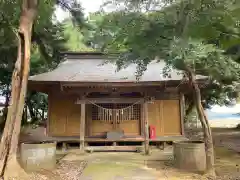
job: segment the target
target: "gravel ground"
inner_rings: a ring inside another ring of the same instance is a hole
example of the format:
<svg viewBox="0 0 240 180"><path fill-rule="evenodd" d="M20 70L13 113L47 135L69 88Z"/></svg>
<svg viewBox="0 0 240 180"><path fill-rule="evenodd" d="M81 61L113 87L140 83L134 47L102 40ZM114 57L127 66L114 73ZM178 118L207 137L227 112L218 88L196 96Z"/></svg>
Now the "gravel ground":
<svg viewBox="0 0 240 180"><path fill-rule="evenodd" d="M53 171L42 170L38 173L31 173L29 180L103 180L168 180L214 180L212 179L196 174L183 172L179 171L172 166L170 158L164 161L165 157L169 156L168 152L164 155L165 152L157 150L157 153L152 153L149 157L136 153L117 153L113 154L103 153L97 153L82 155L72 153L68 153L63 159L59 161L57 168ZM216 155L216 163L217 177L215 180L240 180L240 160L240 156L233 152L229 154L222 156L222 153ZM240 149L240 132L235 131L233 132L228 130L223 132L222 130L216 131L214 129L213 134L215 147L230 149L238 153ZM199 139L199 134L194 131L189 134L193 139ZM111 172L111 177L106 175ZM26 179L18 179L22 180Z"/></svg>
<svg viewBox="0 0 240 180"><path fill-rule="evenodd" d="M87 164L87 162L85 161L72 161L72 162L62 160L58 165L57 169L53 171L51 171L43 170L38 173L31 173L30 175L30 179L33 180L80 180L80 177L83 171Z"/></svg>
<svg viewBox="0 0 240 180"><path fill-rule="evenodd" d="M221 152L216 153L216 166L217 176L216 180L240 180L240 131L236 129L232 128L213 128L212 131L215 149L221 148L225 148L225 152L221 153ZM191 129L187 131L188 134L188 138L197 139L201 139L203 138L201 130L191 130Z"/></svg>

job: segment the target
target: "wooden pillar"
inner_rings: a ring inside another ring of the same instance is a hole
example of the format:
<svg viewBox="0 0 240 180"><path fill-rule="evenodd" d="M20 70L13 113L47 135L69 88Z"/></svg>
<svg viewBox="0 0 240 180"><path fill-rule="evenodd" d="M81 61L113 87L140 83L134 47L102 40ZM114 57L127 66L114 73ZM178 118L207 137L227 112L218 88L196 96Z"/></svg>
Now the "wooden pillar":
<svg viewBox="0 0 240 180"><path fill-rule="evenodd" d="M141 136L144 137L145 132L144 119L145 119L144 114L144 104L141 104L141 111L140 120L140 124Z"/></svg>
<svg viewBox="0 0 240 180"><path fill-rule="evenodd" d="M83 151L84 151L85 139L84 141L85 135L85 120L86 114L85 116L86 110L85 112L86 108L84 107L86 107L85 103L82 103L81 106L81 112L80 127L80 150Z"/></svg>
<svg viewBox="0 0 240 180"><path fill-rule="evenodd" d="M147 156L150 152L149 151L149 130L148 115L148 105L146 101L144 104L144 109L143 107L144 111L144 125L145 129L144 133L145 131L144 136L144 145L145 153Z"/></svg>
<svg viewBox="0 0 240 180"><path fill-rule="evenodd" d="M184 135L185 134L184 131L184 125L185 111L185 98L183 93L180 93L180 99L179 103L180 109L180 114L181 128L181 134Z"/></svg>
<svg viewBox="0 0 240 180"><path fill-rule="evenodd" d="M62 144L62 151L65 152L67 151L67 144L68 143L64 142Z"/></svg>

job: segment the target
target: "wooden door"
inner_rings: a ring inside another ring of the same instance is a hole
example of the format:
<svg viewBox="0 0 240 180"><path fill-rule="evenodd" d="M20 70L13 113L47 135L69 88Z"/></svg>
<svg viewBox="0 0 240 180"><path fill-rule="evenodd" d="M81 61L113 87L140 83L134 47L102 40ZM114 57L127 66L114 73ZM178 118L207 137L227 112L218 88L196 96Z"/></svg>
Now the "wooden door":
<svg viewBox="0 0 240 180"><path fill-rule="evenodd" d="M123 108L127 108L132 105L130 104L104 104L99 106L101 106L102 107L98 107L93 105L92 108L92 114L91 131L91 135L94 136L100 136L105 134L110 131L123 131L125 136L133 136L140 135L140 112L141 106L139 105L134 105L134 106L131 113L125 109ZM104 113L102 111L104 110L101 108L105 108Z"/></svg>
<svg viewBox="0 0 240 180"><path fill-rule="evenodd" d="M64 108L67 102L65 102L63 98L61 99L54 96L49 95L48 104L49 102L48 110L49 114L48 112L49 130L48 135L51 136L65 136L66 134L66 122L67 118L68 110L67 108Z"/></svg>
<svg viewBox="0 0 240 180"><path fill-rule="evenodd" d="M148 113L149 125L151 125L155 126L156 130L156 135L159 136L168 136L181 135L181 126L180 111L180 107L179 100L155 100L154 103L148 104Z"/></svg>
<svg viewBox="0 0 240 180"><path fill-rule="evenodd" d="M164 135L173 136L177 135L181 135L181 125L180 104L179 100L163 100L163 104L162 115L163 119Z"/></svg>
<svg viewBox="0 0 240 180"><path fill-rule="evenodd" d="M79 104L74 104L74 102L73 102L69 105L69 109L67 118L66 135L69 136L79 136L80 134L80 125L81 109L81 105Z"/></svg>
<svg viewBox="0 0 240 180"><path fill-rule="evenodd" d="M123 131L125 136L136 136L140 135L140 131L141 113L141 106L140 104L136 104L132 106L131 104L118 104L117 106L117 110L118 109L126 108L126 114L124 117L120 118L116 117L115 119L116 119L113 123L115 124L114 128L116 127L117 130L122 131ZM117 114L116 115L117 117Z"/></svg>
<svg viewBox="0 0 240 180"><path fill-rule="evenodd" d="M109 110L113 108L112 104L101 104L97 105L92 105L91 112L91 132L91 136L104 136L107 132L112 131L113 131L113 116L110 111L107 113L103 112L104 110L104 108Z"/></svg>
<svg viewBox="0 0 240 180"><path fill-rule="evenodd" d="M156 136L162 136L163 134L163 121L162 112L163 102L160 100L156 100L152 103L149 103L148 106L148 116L149 126L151 126L151 125L155 127L156 132Z"/></svg>

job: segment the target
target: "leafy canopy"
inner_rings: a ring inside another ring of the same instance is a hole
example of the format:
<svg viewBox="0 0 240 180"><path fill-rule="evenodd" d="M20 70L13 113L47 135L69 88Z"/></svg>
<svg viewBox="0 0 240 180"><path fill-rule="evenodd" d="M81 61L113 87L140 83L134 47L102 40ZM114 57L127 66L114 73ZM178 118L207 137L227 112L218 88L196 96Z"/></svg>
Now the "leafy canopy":
<svg viewBox="0 0 240 180"><path fill-rule="evenodd" d="M139 65L139 74L146 69L146 65L155 58L165 60L169 66L184 70L186 66L190 67L194 70L196 74L206 75L211 78L211 82L209 86L211 90L205 88L205 95L204 99L208 101L206 104L216 103L215 99L220 99L217 103L230 102L235 95L234 92L236 88L233 82L239 79L239 68L237 52L228 53L228 50L239 44L239 32L240 2L232 0L226 2L222 0L203 0L199 1L185 0L162 2L161 8L153 11L148 9L138 10L135 7L143 6L148 1L129 1L120 1L128 7L111 13L105 13L100 21L95 21L98 27L92 32L93 36L89 40L94 47L105 52L121 52L117 64L121 67L133 61Z"/></svg>

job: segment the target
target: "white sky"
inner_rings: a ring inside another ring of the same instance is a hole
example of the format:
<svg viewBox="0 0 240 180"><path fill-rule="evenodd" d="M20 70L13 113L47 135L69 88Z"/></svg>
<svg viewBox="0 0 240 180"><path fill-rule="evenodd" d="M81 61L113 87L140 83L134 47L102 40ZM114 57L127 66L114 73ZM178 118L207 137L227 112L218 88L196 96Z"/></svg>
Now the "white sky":
<svg viewBox="0 0 240 180"><path fill-rule="evenodd" d="M233 114L238 113L240 112L240 104L237 104L231 107L222 106L222 107L218 105L213 106L211 110L212 112L221 113L229 113Z"/></svg>
<svg viewBox="0 0 240 180"><path fill-rule="evenodd" d="M81 2L82 5L86 14L98 11L105 0L79 0L77 1ZM56 15L58 20L60 21L67 17L69 15L67 14L69 13L65 12L59 8L56 11Z"/></svg>

